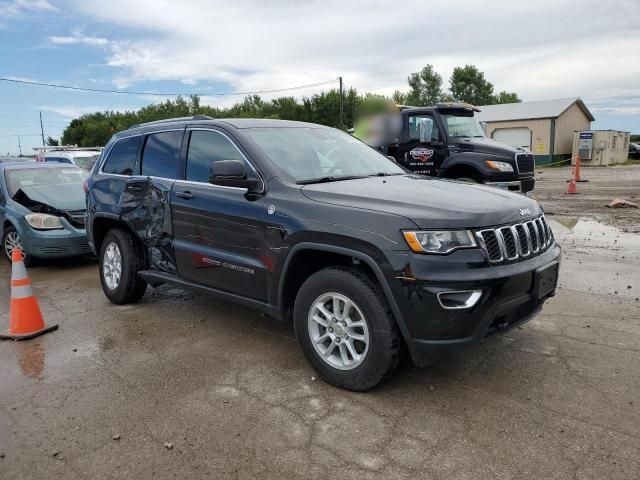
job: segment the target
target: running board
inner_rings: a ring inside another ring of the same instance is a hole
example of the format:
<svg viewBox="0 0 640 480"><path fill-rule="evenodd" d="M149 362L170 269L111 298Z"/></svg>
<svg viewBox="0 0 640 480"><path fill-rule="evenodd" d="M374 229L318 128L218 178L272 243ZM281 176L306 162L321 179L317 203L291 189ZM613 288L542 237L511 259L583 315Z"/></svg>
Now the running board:
<svg viewBox="0 0 640 480"><path fill-rule="evenodd" d="M184 288L215 296L219 298L241 304L248 307L257 309L279 320L283 320L283 316L277 308L267 303L210 287L187 281L169 273L161 272L150 270L143 270L138 272L139 276L150 284L157 286L164 283L167 283Z"/></svg>

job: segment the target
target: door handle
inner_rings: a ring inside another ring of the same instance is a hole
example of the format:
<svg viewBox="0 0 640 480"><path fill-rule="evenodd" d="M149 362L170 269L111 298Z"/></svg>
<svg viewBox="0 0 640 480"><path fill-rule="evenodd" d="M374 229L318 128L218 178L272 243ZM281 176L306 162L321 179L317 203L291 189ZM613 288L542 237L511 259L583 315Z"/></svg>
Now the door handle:
<svg viewBox="0 0 640 480"><path fill-rule="evenodd" d="M175 192L176 197L182 198L185 199L190 199L194 198L195 195L188 191L183 191L185 192Z"/></svg>

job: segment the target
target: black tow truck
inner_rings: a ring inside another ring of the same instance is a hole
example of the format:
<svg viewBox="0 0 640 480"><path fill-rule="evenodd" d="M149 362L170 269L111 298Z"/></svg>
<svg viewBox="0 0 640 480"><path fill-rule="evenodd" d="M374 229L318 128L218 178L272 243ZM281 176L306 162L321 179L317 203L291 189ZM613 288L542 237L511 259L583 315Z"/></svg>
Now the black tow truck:
<svg viewBox="0 0 640 480"><path fill-rule="evenodd" d="M401 165L415 173L431 176L485 184L525 194L533 190L535 182L534 175L535 166L533 153L523 149L497 142L487 137L474 113L480 111L477 107L464 103L455 102L451 103L439 103L432 107L399 107L402 121L402 127L397 139L381 149Z"/></svg>

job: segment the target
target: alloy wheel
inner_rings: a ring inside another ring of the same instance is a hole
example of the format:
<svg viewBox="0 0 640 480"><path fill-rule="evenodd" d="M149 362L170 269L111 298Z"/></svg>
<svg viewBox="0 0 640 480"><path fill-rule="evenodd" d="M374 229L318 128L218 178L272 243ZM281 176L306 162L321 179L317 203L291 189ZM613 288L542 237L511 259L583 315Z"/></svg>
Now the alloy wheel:
<svg viewBox="0 0 640 480"><path fill-rule="evenodd" d="M366 357L369 350L370 338L368 325L362 311L354 301L341 293L331 292L319 296L313 303L308 315L308 331L313 347L323 361L332 367L341 370L351 370L362 364Z"/></svg>
<svg viewBox="0 0 640 480"><path fill-rule="evenodd" d="M5 252L9 259L11 259L13 251L17 249L24 253L24 250L19 236L17 232L11 231L6 235L4 245Z"/></svg>
<svg viewBox="0 0 640 480"><path fill-rule="evenodd" d="M122 272L122 258L119 246L114 242L110 242L105 249L103 260L103 276L107 287L111 290L115 290L119 285Z"/></svg>

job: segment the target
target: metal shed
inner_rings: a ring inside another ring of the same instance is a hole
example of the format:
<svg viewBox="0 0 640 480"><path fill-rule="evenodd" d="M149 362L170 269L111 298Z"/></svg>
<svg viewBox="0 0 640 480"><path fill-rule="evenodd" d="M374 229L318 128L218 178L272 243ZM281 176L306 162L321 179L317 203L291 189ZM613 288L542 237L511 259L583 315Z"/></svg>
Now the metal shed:
<svg viewBox="0 0 640 480"><path fill-rule="evenodd" d="M561 99L481 106L477 107L482 111L477 114L479 121L486 123L486 135L498 141L531 150L535 154L536 164L540 165L550 163L555 160L565 159L572 154L574 131L588 130L594 118L584 103L579 97Z"/></svg>

